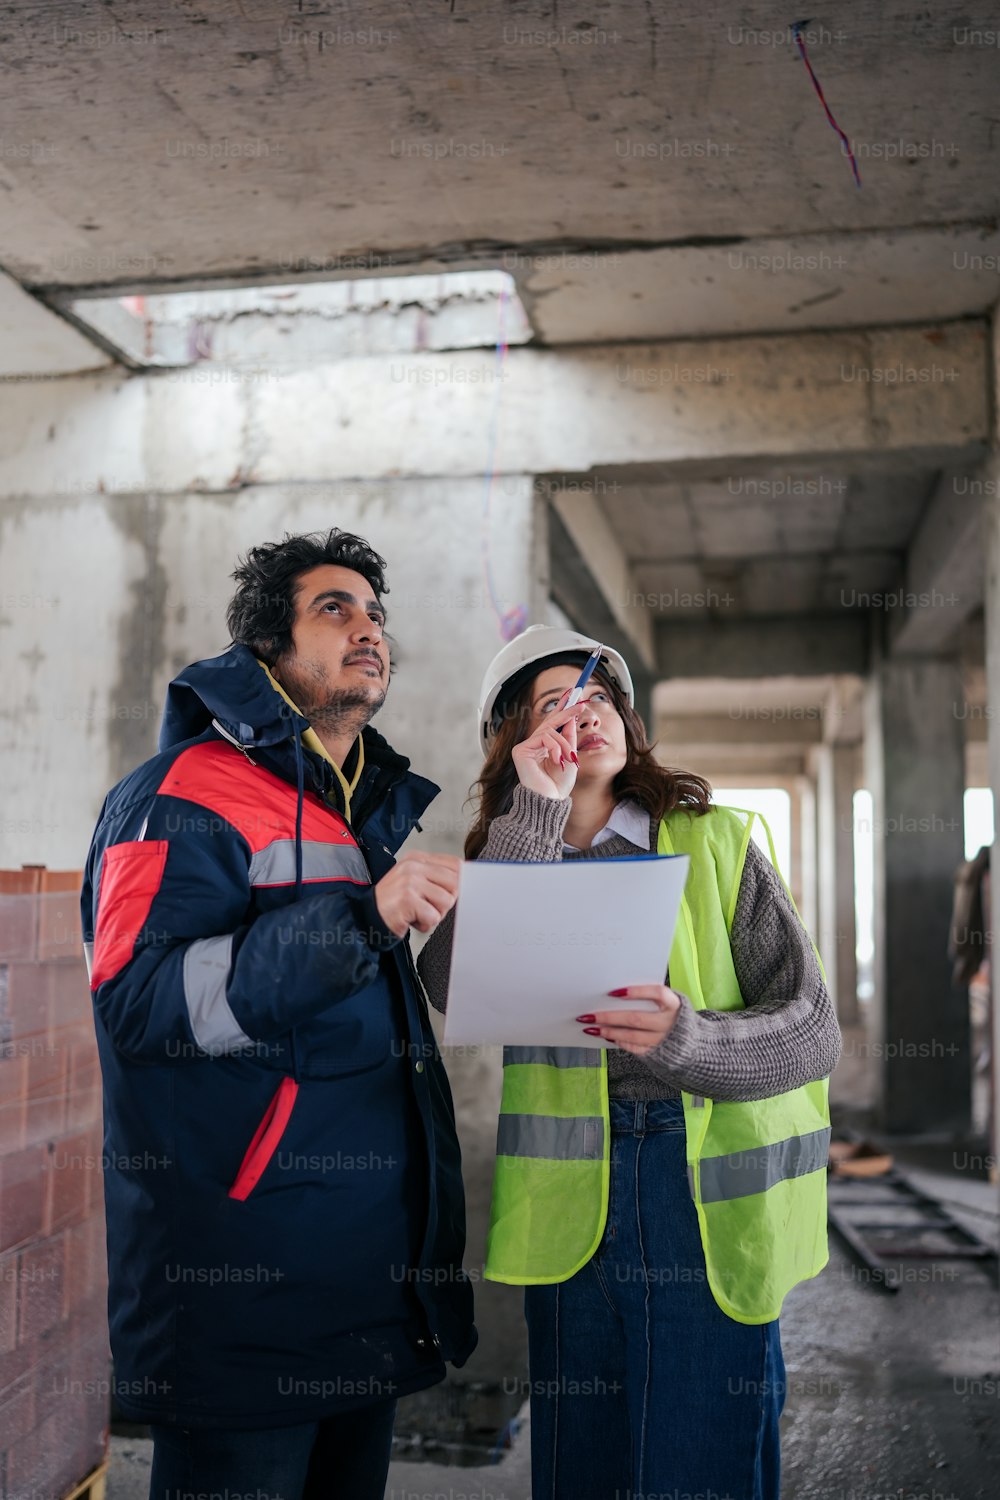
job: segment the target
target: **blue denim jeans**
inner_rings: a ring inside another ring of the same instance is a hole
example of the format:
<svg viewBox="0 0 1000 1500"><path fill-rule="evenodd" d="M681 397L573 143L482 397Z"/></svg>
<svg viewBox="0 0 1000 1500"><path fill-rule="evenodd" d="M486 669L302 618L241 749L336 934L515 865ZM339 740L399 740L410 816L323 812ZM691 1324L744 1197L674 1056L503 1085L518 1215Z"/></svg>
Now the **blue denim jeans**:
<svg viewBox="0 0 1000 1500"><path fill-rule="evenodd" d="M736 1323L718 1307L708 1286L697 1218L687 1182L683 1107L680 1100L622 1102L611 1100L611 1165L608 1219L601 1245L587 1265L566 1282L525 1289L529 1340L533 1500L636 1500L700 1494L711 1500L778 1500L780 1485L779 1417L784 1403L785 1377L777 1320L757 1327Z"/></svg>
<svg viewBox="0 0 1000 1500"><path fill-rule="evenodd" d="M154 1453L148 1500L197 1500L198 1495L253 1495L256 1500L383 1500L389 1465L396 1400L389 1400L312 1423L267 1429L227 1430L153 1426Z"/></svg>

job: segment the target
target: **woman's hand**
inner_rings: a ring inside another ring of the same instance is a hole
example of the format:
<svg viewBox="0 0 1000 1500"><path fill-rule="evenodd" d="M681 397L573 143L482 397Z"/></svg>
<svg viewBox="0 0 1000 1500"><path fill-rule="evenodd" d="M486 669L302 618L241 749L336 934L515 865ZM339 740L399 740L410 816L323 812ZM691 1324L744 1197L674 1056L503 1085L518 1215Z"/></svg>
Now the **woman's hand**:
<svg viewBox="0 0 1000 1500"><path fill-rule="evenodd" d="M680 998L676 992L664 985L637 985L609 992L611 996L656 1001L657 1011L630 1011L626 1010L604 1011L575 1017L577 1021L591 1023L582 1027L586 1034L599 1036L636 1055L642 1056L658 1045L670 1032L680 1008Z"/></svg>
<svg viewBox="0 0 1000 1500"><path fill-rule="evenodd" d="M520 782L525 787L553 800L568 797L575 784L579 762L576 751L578 718L588 707L582 703L567 710L556 710L525 740L513 748L512 757Z"/></svg>

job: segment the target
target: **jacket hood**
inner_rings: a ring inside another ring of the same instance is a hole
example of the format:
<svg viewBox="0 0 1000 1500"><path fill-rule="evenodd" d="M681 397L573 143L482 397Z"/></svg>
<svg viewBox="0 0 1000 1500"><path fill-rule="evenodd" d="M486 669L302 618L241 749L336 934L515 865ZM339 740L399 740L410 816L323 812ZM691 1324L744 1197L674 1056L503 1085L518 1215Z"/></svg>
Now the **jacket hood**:
<svg viewBox="0 0 1000 1500"><path fill-rule="evenodd" d="M220 655L191 664L169 683L159 736L159 750L163 752L207 733L215 719L227 735L244 747L266 750L265 761L291 781L297 780L296 761L305 764L308 779L322 795L331 788L335 776L327 762L300 745L309 720L295 710L273 689L251 649L235 644ZM366 770L356 800L359 814L363 811L366 819L395 787L397 834L395 846L402 842L406 832L441 790L436 784L410 770L410 761L395 750L370 724L363 730Z"/></svg>
<svg viewBox="0 0 1000 1500"><path fill-rule="evenodd" d="M293 710L271 686L252 652L246 646L234 645L220 655L194 663L183 670L169 685L159 735L159 749L163 751L201 735L210 728L213 718L218 720L230 735L246 746L269 746L292 740L294 733L293 721L297 720L300 734L309 722Z"/></svg>

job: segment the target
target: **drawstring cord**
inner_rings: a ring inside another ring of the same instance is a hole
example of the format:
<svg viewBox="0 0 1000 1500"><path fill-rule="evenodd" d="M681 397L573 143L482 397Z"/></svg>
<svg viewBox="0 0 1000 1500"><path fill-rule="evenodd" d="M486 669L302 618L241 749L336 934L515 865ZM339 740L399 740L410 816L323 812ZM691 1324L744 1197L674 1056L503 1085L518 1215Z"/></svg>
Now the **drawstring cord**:
<svg viewBox="0 0 1000 1500"><path fill-rule="evenodd" d="M299 723L297 717L293 721L293 728L295 747L297 797L295 833L295 901L301 900L303 871L302 830L304 795L304 764Z"/></svg>
<svg viewBox="0 0 1000 1500"><path fill-rule="evenodd" d="M292 717L295 752L297 797L295 831L295 881L294 898L296 902L301 899L303 880L303 863L302 830L304 799L304 761L298 715ZM294 1026L290 1031L292 1074L297 1083L299 1079L299 1063Z"/></svg>

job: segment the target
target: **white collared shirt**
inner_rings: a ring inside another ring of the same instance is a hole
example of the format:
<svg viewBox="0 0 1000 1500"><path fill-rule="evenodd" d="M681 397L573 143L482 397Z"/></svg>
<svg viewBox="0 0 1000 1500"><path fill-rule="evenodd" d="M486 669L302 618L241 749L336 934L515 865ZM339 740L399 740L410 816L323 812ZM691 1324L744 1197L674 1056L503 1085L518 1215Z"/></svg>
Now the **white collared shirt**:
<svg viewBox="0 0 1000 1500"><path fill-rule="evenodd" d="M616 834L623 836L641 849L647 850L649 846L650 828L650 814L633 799L626 799L616 805L606 825L594 836L591 847L597 846ZM563 845L563 851L583 852L565 841Z"/></svg>

